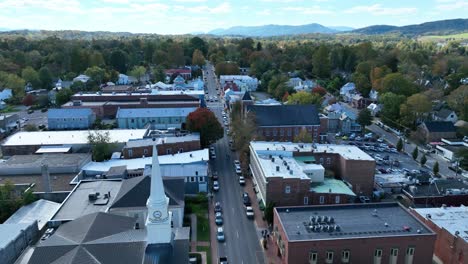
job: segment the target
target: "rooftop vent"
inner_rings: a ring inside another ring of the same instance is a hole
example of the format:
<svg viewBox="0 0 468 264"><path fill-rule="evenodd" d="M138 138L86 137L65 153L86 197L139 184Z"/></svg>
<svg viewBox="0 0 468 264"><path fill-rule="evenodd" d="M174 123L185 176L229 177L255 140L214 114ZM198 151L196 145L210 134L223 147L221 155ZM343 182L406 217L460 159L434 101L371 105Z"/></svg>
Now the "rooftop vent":
<svg viewBox="0 0 468 264"><path fill-rule="evenodd" d="M291 170L289 171L290 175L293 175L293 170Z"/></svg>
<svg viewBox="0 0 468 264"><path fill-rule="evenodd" d="M390 225L386 222L384 223L385 227L388 227Z"/></svg>
<svg viewBox="0 0 468 264"><path fill-rule="evenodd" d="M279 166L276 166L276 171L279 172L280 168Z"/></svg>
<svg viewBox="0 0 468 264"><path fill-rule="evenodd" d="M420 234L421 232L421 230L419 229L417 229L417 233Z"/></svg>

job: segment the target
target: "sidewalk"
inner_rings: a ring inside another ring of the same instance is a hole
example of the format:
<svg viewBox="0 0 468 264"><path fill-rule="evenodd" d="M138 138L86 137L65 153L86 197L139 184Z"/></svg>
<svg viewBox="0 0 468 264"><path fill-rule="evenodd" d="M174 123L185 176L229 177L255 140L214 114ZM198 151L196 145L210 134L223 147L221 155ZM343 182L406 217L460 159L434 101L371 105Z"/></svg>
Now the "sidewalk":
<svg viewBox="0 0 468 264"><path fill-rule="evenodd" d="M197 246L205 246L209 247L210 246L210 242L204 241L197 241L197 218L195 214L190 214L191 222L191 232L190 251L192 253L198 253L201 255L202 259L202 264L210 264L212 263L207 263L207 259L206 252L198 252L197 250Z"/></svg>
<svg viewBox="0 0 468 264"><path fill-rule="evenodd" d="M209 199L208 202L208 213L209 213L208 217L210 229L211 253L211 259L213 263L217 263L218 257L218 244L216 236L217 232L217 226L215 223L215 217L213 203L214 199Z"/></svg>

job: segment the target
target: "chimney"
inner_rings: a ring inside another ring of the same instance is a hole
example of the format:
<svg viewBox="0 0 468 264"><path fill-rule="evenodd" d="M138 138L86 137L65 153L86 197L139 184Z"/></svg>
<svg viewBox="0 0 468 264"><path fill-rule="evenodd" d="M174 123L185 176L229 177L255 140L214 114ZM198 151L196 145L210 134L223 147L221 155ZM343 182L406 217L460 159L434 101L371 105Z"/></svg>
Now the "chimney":
<svg viewBox="0 0 468 264"><path fill-rule="evenodd" d="M43 184L44 188L44 192L51 192L50 180L50 176L49 172L48 165L44 164L41 167L41 171Z"/></svg>

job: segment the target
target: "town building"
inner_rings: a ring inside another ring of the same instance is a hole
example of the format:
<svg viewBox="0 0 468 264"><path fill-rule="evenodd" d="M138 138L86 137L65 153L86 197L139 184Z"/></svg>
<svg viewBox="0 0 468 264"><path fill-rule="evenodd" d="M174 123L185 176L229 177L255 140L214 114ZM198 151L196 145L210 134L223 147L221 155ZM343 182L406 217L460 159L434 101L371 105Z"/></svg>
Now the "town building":
<svg viewBox="0 0 468 264"><path fill-rule="evenodd" d="M3 136L4 135L8 134L18 129L19 127L19 116L16 114L8 114L4 115L0 115L0 132Z"/></svg>
<svg viewBox="0 0 468 264"><path fill-rule="evenodd" d="M403 189L403 193L408 197L413 205L421 205L427 207L429 206L436 207L444 205L451 206L456 206L465 205L468 200L468 183L466 180L452 179L434 179L427 183L417 185L407 186Z"/></svg>
<svg viewBox="0 0 468 264"><path fill-rule="evenodd" d="M59 131L38 131L30 132L22 131L9 136L1 145L3 155L8 157L15 155L24 155L38 153L63 153L83 151L88 150L90 147L88 136L95 133L108 134L110 141L115 143L116 149L122 149L125 144L131 139L142 139L147 131L147 129L115 129L113 130L97 130L93 131L81 130Z"/></svg>
<svg viewBox="0 0 468 264"><path fill-rule="evenodd" d="M90 77L86 75L82 74L80 74L80 75L74 78L73 81L73 82L77 82L79 81L83 83L87 83L90 79Z"/></svg>
<svg viewBox="0 0 468 264"><path fill-rule="evenodd" d="M139 263L165 263L169 264L188 263L189 239L189 227L171 227L173 216L169 209L169 199L165 192L156 149L153 153L150 187L150 194L146 202L147 218L144 225L140 225L137 218L112 214L112 213L97 212L89 213L84 212L76 219L63 223L59 221L50 221L49 224L54 227L58 227L52 235L32 248L28 254L24 254L21 258L22 263L36 264L43 263L68 263L72 264L85 263ZM113 195L108 193L91 193L87 190L83 196L85 202L91 201L95 206L107 204ZM77 205L86 204L81 199Z"/></svg>
<svg viewBox="0 0 468 264"><path fill-rule="evenodd" d="M39 235L38 227L36 222L28 223L6 224L0 224L0 263L7 263L5 264L15 263L16 260L28 246L34 243L38 239Z"/></svg>
<svg viewBox="0 0 468 264"><path fill-rule="evenodd" d="M343 103L336 103L325 107L324 111L326 115L328 123L328 131L333 133L340 132L344 134L355 133L361 133L362 129L361 125L357 121L358 114L356 110Z"/></svg>
<svg viewBox="0 0 468 264"><path fill-rule="evenodd" d="M422 124L418 126L418 131L422 137L426 142L440 142L442 138L456 138L456 129L453 123L449 121L427 121L422 123Z"/></svg>
<svg viewBox="0 0 468 264"><path fill-rule="evenodd" d="M334 205L320 206L274 207L274 213L272 239L273 246L278 253L278 258L280 262L285 264L304 263L316 264L321 263L360 263L364 264L387 263L391 264L402 263L412 264L423 263L432 263L434 243L436 239L436 234L399 204L395 203L380 203L372 204Z"/></svg>
<svg viewBox="0 0 468 264"><path fill-rule="evenodd" d="M436 147L436 153L441 156L447 160L451 162L457 162L458 158L456 154L463 150L468 150L468 140L458 139L448 139L442 138L441 141L442 144L437 144Z"/></svg>
<svg viewBox="0 0 468 264"><path fill-rule="evenodd" d="M44 232L47 227L47 222L51 220L53 216L58 210L61 204L56 202L40 199L30 204L23 206L19 209L4 222L4 224L27 224L27 225L35 223L40 233Z"/></svg>
<svg viewBox="0 0 468 264"><path fill-rule="evenodd" d="M190 80L192 77L192 70L189 68L180 68L176 69L168 69L164 70L165 76L166 74L166 79L170 79L172 76L180 76L185 80Z"/></svg>
<svg viewBox="0 0 468 264"><path fill-rule="evenodd" d="M11 98L13 96L12 91L12 89L7 88L3 88L2 90L1 88L0 95L0 101L4 101Z"/></svg>
<svg viewBox="0 0 468 264"><path fill-rule="evenodd" d="M258 198L265 204L272 202L278 205L337 204L354 202L357 195L371 195L374 187L374 180L375 160L367 154L355 146L315 144L309 144L281 142L252 141L250 145L250 169Z"/></svg>
<svg viewBox="0 0 468 264"><path fill-rule="evenodd" d="M158 91L153 89L152 92L146 92L142 91L138 92L116 93L106 94L108 93L94 93L90 94L80 93L73 95L70 102L65 103L61 108L91 108L98 118L115 118L116 115L119 108L186 108L186 107L190 108L204 106L204 91Z"/></svg>
<svg viewBox="0 0 468 264"><path fill-rule="evenodd" d="M164 134L156 135L157 139L157 143L158 155L162 155L179 153L191 151L200 150L201 148L200 139L200 135L197 133L192 134L182 133L177 132L172 134ZM122 158L129 159L139 157L143 157L152 156L152 138L148 138L133 140L129 140L126 144L122 150Z"/></svg>
<svg viewBox="0 0 468 264"><path fill-rule="evenodd" d="M137 81L135 77L130 76L123 74L119 74L118 77L118 79L116 83L118 85L129 85L137 83Z"/></svg>
<svg viewBox="0 0 468 264"><path fill-rule="evenodd" d="M446 206L431 208L415 208L410 210L417 218L423 222L437 234L434 250L434 254L438 259L439 263L449 264L468 263L468 208L462 205L458 207L450 207Z"/></svg>
<svg viewBox="0 0 468 264"><path fill-rule="evenodd" d="M56 130L79 129L87 129L91 127L95 120L96 116L94 112L89 108L75 109L59 109L49 109L47 114L48 122L48 130Z"/></svg>
<svg viewBox="0 0 468 264"><path fill-rule="evenodd" d="M117 123L119 128L124 129L131 129L135 128L138 129L143 128L149 124L153 125L157 129L167 129L171 128L184 129L186 121L187 116L197 108L193 107L186 107L184 108L135 108L133 109L119 108L116 115Z"/></svg>
<svg viewBox="0 0 468 264"><path fill-rule="evenodd" d="M256 90L258 86L258 79L256 78L244 75L221 75L219 79L221 87L225 87L225 84L229 82L233 83L243 91L256 91ZM240 88L243 87L244 89Z"/></svg>
<svg viewBox="0 0 468 264"><path fill-rule="evenodd" d="M320 121L317 109L315 105L247 105L247 113L253 113L257 127L256 134L266 140L279 141L294 141L295 137L299 135L302 130L306 130L308 134L312 137L313 141L319 142L321 139L321 132Z"/></svg>
<svg viewBox="0 0 468 264"><path fill-rule="evenodd" d="M103 94L122 93L132 92L136 90L136 88L130 85L108 85L101 88L101 91Z"/></svg>
<svg viewBox="0 0 468 264"><path fill-rule="evenodd" d="M444 108L442 109L434 112L432 116L433 116L433 120L438 121L449 121L453 123L455 123L458 121L458 117L455 111L454 111L450 109Z"/></svg>

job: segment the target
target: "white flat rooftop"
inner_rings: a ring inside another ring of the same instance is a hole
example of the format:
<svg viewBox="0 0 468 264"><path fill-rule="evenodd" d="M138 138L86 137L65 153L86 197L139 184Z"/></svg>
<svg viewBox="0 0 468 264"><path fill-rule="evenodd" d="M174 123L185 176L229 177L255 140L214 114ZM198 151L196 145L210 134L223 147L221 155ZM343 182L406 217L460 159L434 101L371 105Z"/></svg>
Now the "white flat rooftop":
<svg viewBox="0 0 468 264"><path fill-rule="evenodd" d="M260 154L269 154L284 155L285 153L300 152L314 152L321 153L325 152L330 153L334 153L338 154L344 158L350 160L357 160L374 161L374 159L356 146L346 145L322 144L290 143L292 142L275 142L257 141L253 141L249 144L252 146L253 150Z"/></svg>
<svg viewBox="0 0 468 264"><path fill-rule="evenodd" d="M169 136L156 138L156 143L157 145L164 144L169 144L181 142L198 141L200 140L200 135L198 134L187 134L189 135L179 136ZM148 146L153 144L153 142L152 138L145 138L143 139L131 140L127 142L126 147L135 147Z"/></svg>
<svg viewBox="0 0 468 264"><path fill-rule="evenodd" d="M447 230L451 234L455 236L456 232L458 232L458 236L462 238L468 243L468 207L461 205L460 207L456 207L436 208L418 208L414 210L423 217L427 219L430 214L430 218L429 220L439 227Z"/></svg>
<svg viewBox="0 0 468 264"><path fill-rule="evenodd" d="M269 155L258 155L258 159L265 176L268 177L296 178L303 179L309 179L311 178L304 173L304 169L307 169L309 171L323 171L325 170L323 166L319 164L308 164L304 166L299 165L297 161L291 156L283 156L280 159L278 155L272 155L273 161L272 160Z"/></svg>
<svg viewBox="0 0 468 264"><path fill-rule="evenodd" d="M87 138L90 132L94 132L94 130L71 130L69 131L52 131L30 132L19 132L9 137L3 144L3 146L11 146L34 145L60 145L83 144L88 144L88 140ZM112 142L124 143L132 139L142 139L147 129L115 129L113 130L97 130L101 133L105 133L109 132L109 135Z"/></svg>
<svg viewBox="0 0 468 264"><path fill-rule="evenodd" d="M146 158L126 159L115 159L102 162L91 162L86 165L81 169L84 171L91 171L104 172L108 171L111 167L122 166L127 166L127 170L131 170L144 169L146 165L152 164L152 157L144 157ZM186 152L172 155L165 155L159 156L159 161L160 165L179 164L187 164L204 161L209 161L209 156L208 149L199 150L190 152Z"/></svg>

